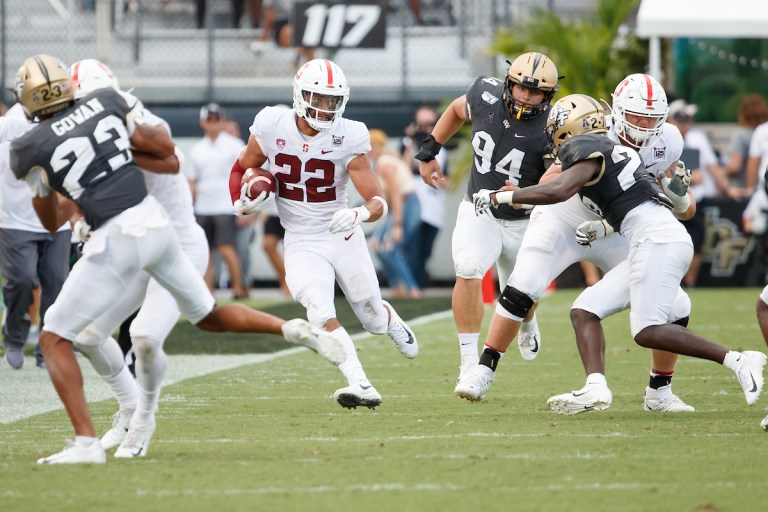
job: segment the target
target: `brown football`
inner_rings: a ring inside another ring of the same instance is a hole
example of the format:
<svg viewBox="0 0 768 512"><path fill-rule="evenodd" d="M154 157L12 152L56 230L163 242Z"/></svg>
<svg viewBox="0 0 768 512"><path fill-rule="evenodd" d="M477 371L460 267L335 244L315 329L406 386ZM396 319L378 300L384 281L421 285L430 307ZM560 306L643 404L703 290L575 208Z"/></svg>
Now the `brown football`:
<svg viewBox="0 0 768 512"><path fill-rule="evenodd" d="M253 199L259 196L262 192L267 191L265 198L276 191L276 179L271 173L261 168L248 168L245 172L240 183L247 184L246 193L249 199Z"/></svg>

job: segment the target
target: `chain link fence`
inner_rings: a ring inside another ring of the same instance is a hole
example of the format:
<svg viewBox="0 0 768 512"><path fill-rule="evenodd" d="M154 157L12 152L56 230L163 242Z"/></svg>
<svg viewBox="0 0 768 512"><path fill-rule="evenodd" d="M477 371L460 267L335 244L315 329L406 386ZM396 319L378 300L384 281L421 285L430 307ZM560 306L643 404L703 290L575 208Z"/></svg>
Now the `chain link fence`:
<svg viewBox="0 0 768 512"><path fill-rule="evenodd" d="M240 0L246 9L238 23L232 13L237 0L209 0L203 3L192 0L0 0L1 41L0 70L5 102L13 101L12 88L17 68L27 57L39 53L50 53L69 63L85 58L98 58L113 68L123 88L134 88L143 101L156 104L197 105L210 100L238 103L289 103L291 82L298 64L295 48L270 47L256 53L250 48L262 31L252 27L254 19L250 0ZM584 14L592 9L596 0L420 0L422 24L417 24L409 0L369 1L364 3L378 5L385 24L385 41L382 48L319 48L316 56L333 58L344 70L358 102L389 104L424 101L461 94L476 76L500 73L504 59L487 51L498 28L531 15L537 8L556 9L565 16ZM199 2L205 6L202 14L197 12ZM330 5L354 3L325 1ZM204 28L198 28L200 15Z"/></svg>

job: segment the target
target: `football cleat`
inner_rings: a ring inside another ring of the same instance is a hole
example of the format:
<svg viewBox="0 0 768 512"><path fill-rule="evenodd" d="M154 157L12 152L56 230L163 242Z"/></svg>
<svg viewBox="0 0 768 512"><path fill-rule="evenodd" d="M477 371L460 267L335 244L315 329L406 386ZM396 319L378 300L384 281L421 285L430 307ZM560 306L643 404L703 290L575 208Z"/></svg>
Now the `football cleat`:
<svg viewBox="0 0 768 512"><path fill-rule="evenodd" d="M541 337L537 323L533 322L532 328L528 329L522 329L526 326L532 327L528 324L522 322L518 335L518 347L522 358L526 361L532 361L538 356L540 348Z"/></svg>
<svg viewBox="0 0 768 512"><path fill-rule="evenodd" d="M301 319L288 320L282 327L283 337L287 342L309 348L325 359L336 365L343 363L347 356L341 343L335 336L328 332L319 328L313 326L305 320Z"/></svg>
<svg viewBox="0 0 768 512"><path fill-rule="evenodd" d="M764 429L762 430L768 431L768 416L767 416L761 421L760 426Z"/></svg>
<svg viewBox="0 0 768 512"><path fill-rule="evenodd" d="M764 381L763 374L763 368L766 363L766 355L760 352L754 351L743 351L738 360L739 364L735 372L744 392L748 405L754 405L757 401L761 393Z"/></svg>
<svg viewBox="0 0 768 512"><path fill-rule="evenodd" d="M671 385L666 385L658 389L654 389L647 387L644 394L644 411L667 412L695 412L694 408L684 402L676 395L671 390Z"/></svg>
<svg viewBox="0 0 768 512"><path fill-rule="evenodd" d="M482 400L489 389L495 377L495 372L485 365L477 364L461 374L460 379L455 388L454 392L457 397L466 399L472 401L478 401Z"/></svg>
<svg viewBox="0 0 768 512"><path fill-rule="evenodd" d="M134 411L128 411L118 410L113 416L112 427L104 435L101 439L101 444L105 451L119 446L124 440L129 429L130 421Z"/></svg>
<svg viewBox="0 0 768 512"><path fill-rule="evenodd" d="M102 464L106 462L106 456L103 448L98 440L95 441L88 446L79 445L69 439L66 446L62 451L47 457L41 458L37 460L37 464Z"/></svg>
<svg viewBox="0 0 768 512"><path fill-rule="evenodd" d="M146 456L155 428L155 423L143 425L131 425L125 438L116 451L114 456L117 458L130 458Z"/></svg>
<svg viewBox="0 0 768 512"><path fill-rule="evenodd" d="M587 383L584 387L579 390L559 395L554 396L548 399L547 403L554 412L565 415L574 415L591 411L602 411L610 407L612 400L612 393L606 384L598 383Z"/></svg>
<svg viewBox="0 0 768 512"><path fill-rule="evenodd" d="M354 409L359 406L363 406L372 409L380 405L382 401L382 397L370 383L365 384L357 383L337 390L334 394L334 398L343 408Z"/></svg>
<svg viewBox="0 0 768 512"><path fill-rule="evenodd" d="M5 358L7 363L14 369L21 369L24 363L24 355L23 348L15 346L7 345L5 351Z"/></svg>
<svg viewBox="0 0 768 512"><path fill-rule="evenodd" d="M416 357L418 353L418 344L415 336L413 332L399 316L393 307L386 301L382 301L386 308L389 309L391 316L387 334L391 339L398 350L407 358L412 359Z"/></svg>

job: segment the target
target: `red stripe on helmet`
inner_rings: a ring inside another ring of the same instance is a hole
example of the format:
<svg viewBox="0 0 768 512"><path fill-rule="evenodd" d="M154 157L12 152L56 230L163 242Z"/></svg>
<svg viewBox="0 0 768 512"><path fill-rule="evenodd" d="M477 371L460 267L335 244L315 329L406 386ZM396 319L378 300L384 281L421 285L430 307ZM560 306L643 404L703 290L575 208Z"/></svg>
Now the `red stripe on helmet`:
<svg viewBox="0 0 768 512"><path fill-rule="evenodd" d="M80 63L76 61L73 68L72 77L75 87L79 87L79 71Z"/></svg>
<svg viewBox="0 0 768 512"><path fill-rule="evenodd" d="M333 74L332 64L329 60L325 60L323 61L326 67L327 75L328 86L333 87L333 83L334 79Z"/></svg>
<svg viewBox="0 0 768 512"><path fill-rule="evenodd" d="M651 78L649 75L644 74L643 76L646 82L648 98L647 102L647 106L649 110L653 110L653 86Z"/></svg>

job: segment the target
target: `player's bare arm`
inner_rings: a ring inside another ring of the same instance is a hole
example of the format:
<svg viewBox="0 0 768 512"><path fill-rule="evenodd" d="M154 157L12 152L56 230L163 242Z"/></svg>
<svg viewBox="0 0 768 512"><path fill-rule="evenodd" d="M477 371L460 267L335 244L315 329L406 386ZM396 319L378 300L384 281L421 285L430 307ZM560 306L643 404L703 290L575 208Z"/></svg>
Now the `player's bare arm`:
<svg viewBox="0 0 768 512"><path fill-rule="evenodd" d="M454 100L440 117L430 135L425 142L418 141L421 145L419 153L414 157L420 160L419 171L424 182L436 189L444 183L444 177L440 166L435 157L444 143L448 141L463 125L469 118L467 111L466 94Z"/></svg>
<svg viewBox="0 0 768 512"><path fill-rule="evenodd" d="M44 228L53 234L79 210L74 202L52 191L44 196L33 196L32 200L33 206Z"/></svg>
<svg viewBox="0 0 768 512"><path fill-rule="evenodd" d="M555 178L545 183L520 189L515 185L507 185L501 190L514 192L512 194L499 193L491 199L496 203L505 202L511 204L552 204L564 201L574 195L600 171L602 162L598 159L591 159L578 162L569 168L567 172L561 173Z"/></svg>
<svg viewBox="0 0 768 512"><path fill-rule="evenodd" d="M347 168L350 179L365 202L365 207L371 214L367 222L373 222L381 218L385 214L383 198L383 192L379 181L376 175L371 168L370 161L367 155L359 155L351 160Z"/></svg>
<svg viewBox="0 0 768 512"><path fill-rule="evenodd" d="M136 124L134 131L130 138L132 147L137 151L151 154L157 157L164 158L174 156L175 148L175 144L166 130L161 127L149 126L145 124Z"/></svg>
<svg viewBox="0 0 768 512"><path fill-rule="evenodd" d="M132 151L135 163L143 169L159 174L175 174L180 171L181 163L176 154L162 158L146 152L138 150Z"/></svg>

